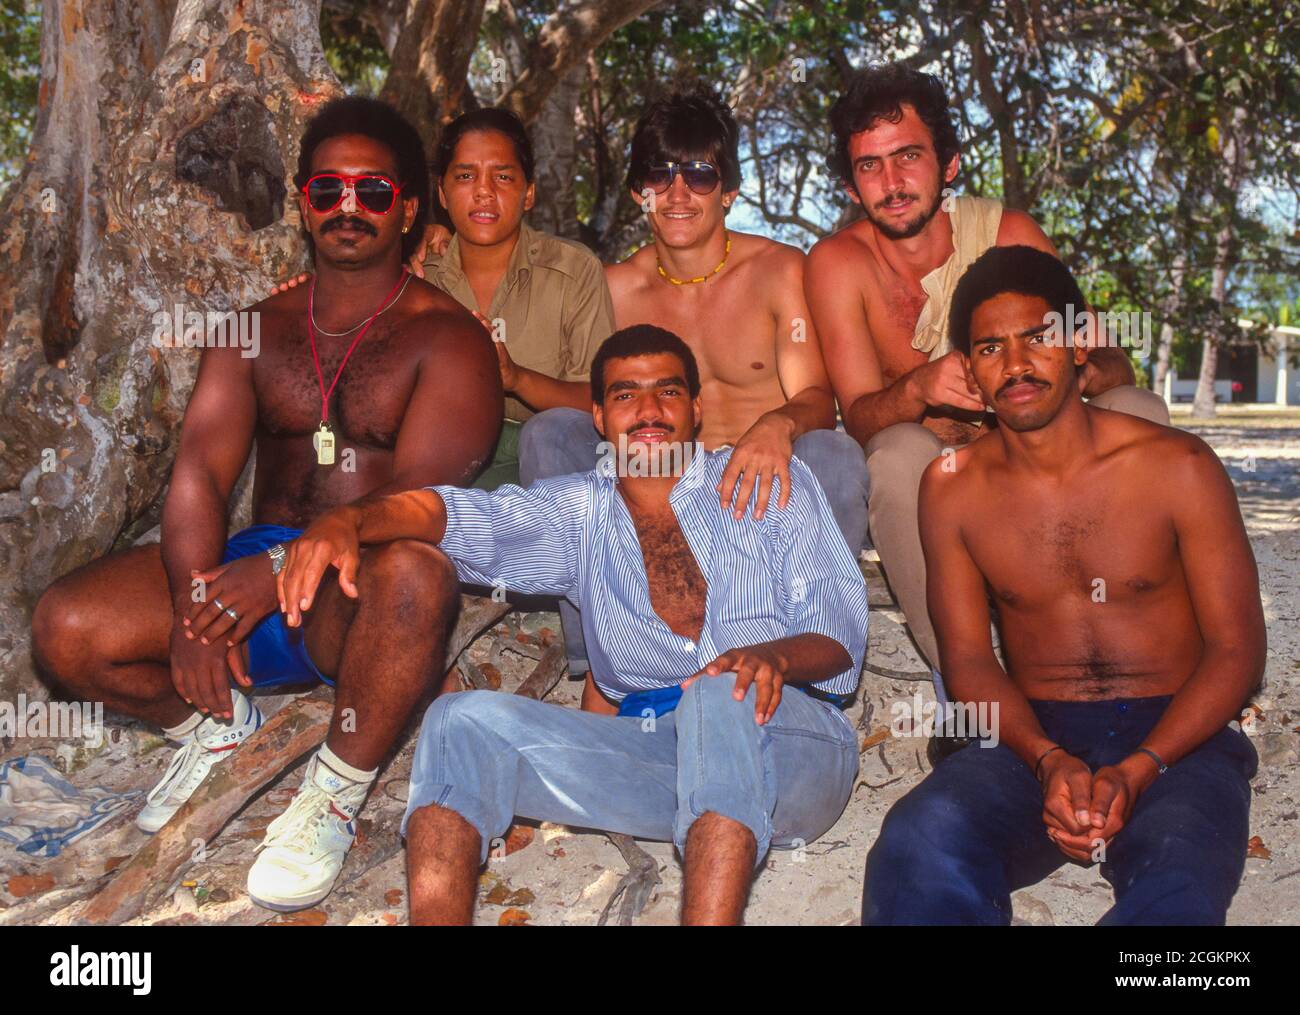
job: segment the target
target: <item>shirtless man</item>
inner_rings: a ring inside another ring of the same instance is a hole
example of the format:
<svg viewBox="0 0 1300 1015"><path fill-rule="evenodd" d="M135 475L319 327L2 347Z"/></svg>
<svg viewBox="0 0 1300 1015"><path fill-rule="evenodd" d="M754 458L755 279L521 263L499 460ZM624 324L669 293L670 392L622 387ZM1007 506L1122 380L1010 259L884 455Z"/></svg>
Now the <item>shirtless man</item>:
<svg viewBox="0 0 1300 1015"><path fill-rule="evenodd" d="M419 699L435 686L458 599L452 571L431 547L411 540L376 547L322 597L302 629L286 628L274 580L288 545L318 514L341 505L428 484L467 482L490 453L501 419L502 397L495 354L487 335L471 315L435 287L403 274L403 248L419 234L428 182L418 133L394 111L376 100L348 97L326 105L305 131L298 170L299 209L316 257L315 285L271 297L250 309L261 316L261 355L244 359L240 347L204 349L163 511L161 545L142 546L93 562L54 583L38 603L33 620L33 652L40 667L69 692L158 725L180 747L136 822L147 832L161 829L216 765L261 724L262 714L242 689L322 679L336 685L334 716L326 743L312 758L290 808L270 825L247 881L254 902L279 910L311 906L327 895L355 836L355 817L382 762ZM228 499L252 449L256 448L253 526L227 539Z"/></svg>
<svg viewBox="0 0 1300 1015"><path fill-rule="evenodd" d="M804 293L804 253L789 245L726 228L726 216L740 189L738 126L728 107L712 95L674 95L651 104L639 121L632 142L626 183L630 198L644 210L653 241L622 262L606 268L618 328L647 322L681 335L700 362L702 414L700 439L706 449L735 446L719 488L720 509L740 519L757 488L756 517L762 519L772 499L773 480L781 479L777 508L784 507L790 491L789 461L797 455L819 480L852 553L856 556L866 533L866 473L864 456L853 440L835 430L835 403ZM530 419L521 438L522 482L592 467L598 442L589 414L559 408ZM571 673L587 669L572 610L562 609ZM600 704L588 694L586 704Z"/></svg>
<svg viewBox="0 0 1300 1015"><path fill-rule="evenodd" d="M827 163L866 216L817 243L810 253L805 287L847 431L865 446L870 476L870 534L916 643L932 667L939 662L925 600L926 577L917 527L917 492L922 471L945 448L958 448L988 430L983 402L967 385L959 354L948 351L947 316L952 290L964 269L989 246L1023 244L1056 254L1051 242L1029 215L977 197L951 197L950 185L958 173L959 145L943 85L930 75L891 65L861 72L831 110L834 148ZM1097 404L1168 424L1168 409L1157 395L1134 387L1134 373L1123 350L1104 347L1089 358L1080 379L1081 393ZM936 691L944 690L936 673Z"/></svg>
<svg viewBox="0 0 1300 1015"><path fill-rule="evenodd" d="M735 520L717 509L716 489L734 450L695 453L680 476L605 467L487 492L440 486L346 507L318 519L294 546L281 577L286 602L311 604L331 560L347 575L361 547L409 538L440 544L463 580L537 594L566 595L582 606L594 670L603 692L620 702L619 716L597 715L517 696L477 691L442 696L427 712L414 761L406 820L411 923L469 923L480 867L515 815L675 842L684 859L683 923L737 923L768 846L810 842L834 825L857 778L857 735L838 705L853 695L866 642L866 584L808 467L793 460L787 508ZM633 455L694 441L700 410L700 378L691 352L680 338L651 325L619 330L602 345L591 366L594 426Z"/></svg>
<svg viewBox="0 0 1300 1015"><path fill-rule="evenodd" d="M1229 478L1214 452L1195 435L1083 402L1079 389L1090 350L1052 337L1044 316L1083 302L1069 270L1049 254L1018 246L987 251L961 278L952 305L952 341L973 384L998 417L995 431L925 470L920 493L920 526L929 573L928 596L945 677L955 699L989 712L999 739L953 753L891 810L867 862L863 924L1009 924L1012 891L1038 881L1067 860L1100 863L1117 896L1105 924L1222 924L1244 867L1255 751L1234 721L1263 673L1267 643L1256 566ZM990 602L999 620L1006 671L990 644Z"/></svg>
<svg viewBox="0 0 1300 1015"><path fill-rule="evenodd" d="M505 483L520 483L519 448L521 425L537 411L569 405L589 416L589 364L599 344L613 331L613 312L601 262L582 244L533 229L523 220L535 201L534 149L522 121L510 110L488 106L463 114L442 127L433 163L436 192L456 232L430 222L409 263L413 273L434 283L473 313L492 334L506 396L506 416L491 463L473 485L489 490ZM283 290L305 282L311 276L304 274L279 286Z"/></svg>

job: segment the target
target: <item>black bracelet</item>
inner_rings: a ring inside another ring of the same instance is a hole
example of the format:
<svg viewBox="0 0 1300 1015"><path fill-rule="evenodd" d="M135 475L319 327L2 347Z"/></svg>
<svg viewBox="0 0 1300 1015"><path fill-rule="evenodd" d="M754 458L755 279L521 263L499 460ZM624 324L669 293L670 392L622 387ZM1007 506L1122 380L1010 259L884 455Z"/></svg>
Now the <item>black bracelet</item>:
<svg viewBox="0 0 1300 1015"><path fill-rule="evenodd" d="M1056 745L1043 752L1040 756L1035 766L1035 779L1041 782L1040 770L1043 760L1050 754L1056 751L1065 749L1062 746Z"/></svg>
<svg viewBox="0 0 1300 1015"><path fill-rule="evenodd" d="M1136 753L1143 753L1150 757L1156 764L1158 770L1157 775L1162 774L1167 771L1168 767L1156 753L1152 750L1144 747L1139 747Z"/></svg>

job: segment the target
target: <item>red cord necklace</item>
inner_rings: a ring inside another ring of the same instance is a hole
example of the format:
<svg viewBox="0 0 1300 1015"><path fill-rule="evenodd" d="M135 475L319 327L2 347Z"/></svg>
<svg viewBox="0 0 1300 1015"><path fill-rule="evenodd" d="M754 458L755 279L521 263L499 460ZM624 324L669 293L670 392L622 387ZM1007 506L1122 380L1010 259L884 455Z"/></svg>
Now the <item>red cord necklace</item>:
<svg viewBox="0 0 1300 1015"><path fill-rule="evenodd" d="M313 276L308 296L308 328L312 354L322 398L321 423L318 431L313 434L313 442L316 452L318 465L333 465L335 458L335 438L328 421L328 402L353 351L361 341L378 315L387 308L386 304L402 284L408 270L404 267L394 287L380 302L375 312L371 314L345 354L328 389L325 387L315 340L315 332L313 321L315 279Z"/></svg>

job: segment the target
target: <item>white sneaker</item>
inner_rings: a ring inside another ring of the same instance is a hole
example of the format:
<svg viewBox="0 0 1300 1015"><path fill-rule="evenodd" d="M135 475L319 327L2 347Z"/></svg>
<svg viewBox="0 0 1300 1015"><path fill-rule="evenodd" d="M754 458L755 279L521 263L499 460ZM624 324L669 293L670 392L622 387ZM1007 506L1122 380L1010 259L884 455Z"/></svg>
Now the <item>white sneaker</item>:
<svg viewBox="0 0 1300 1015"><path fill-rule="evenodd" d="M361 783L342 777L326 766L317 754L312 757L300 788L287 810L268 826L265 839L258 847L259 855L248 874L247 891L253 902L266 908L279 911L293 911L315 905L329 894L355 838L355 817L363 803L372 783Z"/></svg>
<svg viewBox="0 0 1300 1015"><path fill-rule="evenodd" d="M138 828L152 834L162 828L202 783L213 766L225 760L238 745L262 725L264 715L246 696L232 691L233 720L221 723L208 716L180 745L163 777L147 796L145 806L135 820Z"/></svg>

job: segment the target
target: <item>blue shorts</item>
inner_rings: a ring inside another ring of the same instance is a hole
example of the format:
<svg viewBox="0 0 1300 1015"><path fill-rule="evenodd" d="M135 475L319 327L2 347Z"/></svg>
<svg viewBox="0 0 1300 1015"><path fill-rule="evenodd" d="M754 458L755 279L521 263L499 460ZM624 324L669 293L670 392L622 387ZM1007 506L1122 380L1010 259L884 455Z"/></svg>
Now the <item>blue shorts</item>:
<svg viewBox="0 0 1300 1015"><path fill-rule="evenodd" d="M289 628L284 621L284 615L277 609L257 624L247 639L249 652L248 673L255 686L263 687L281 684L320 681L333 685L314 665L306 651L303 628ZM251 526L237 533L228 540L222 559L223 564L244 557L264 552L276 543L286 543L298 537L303 530L266 524Z"/></svg>

